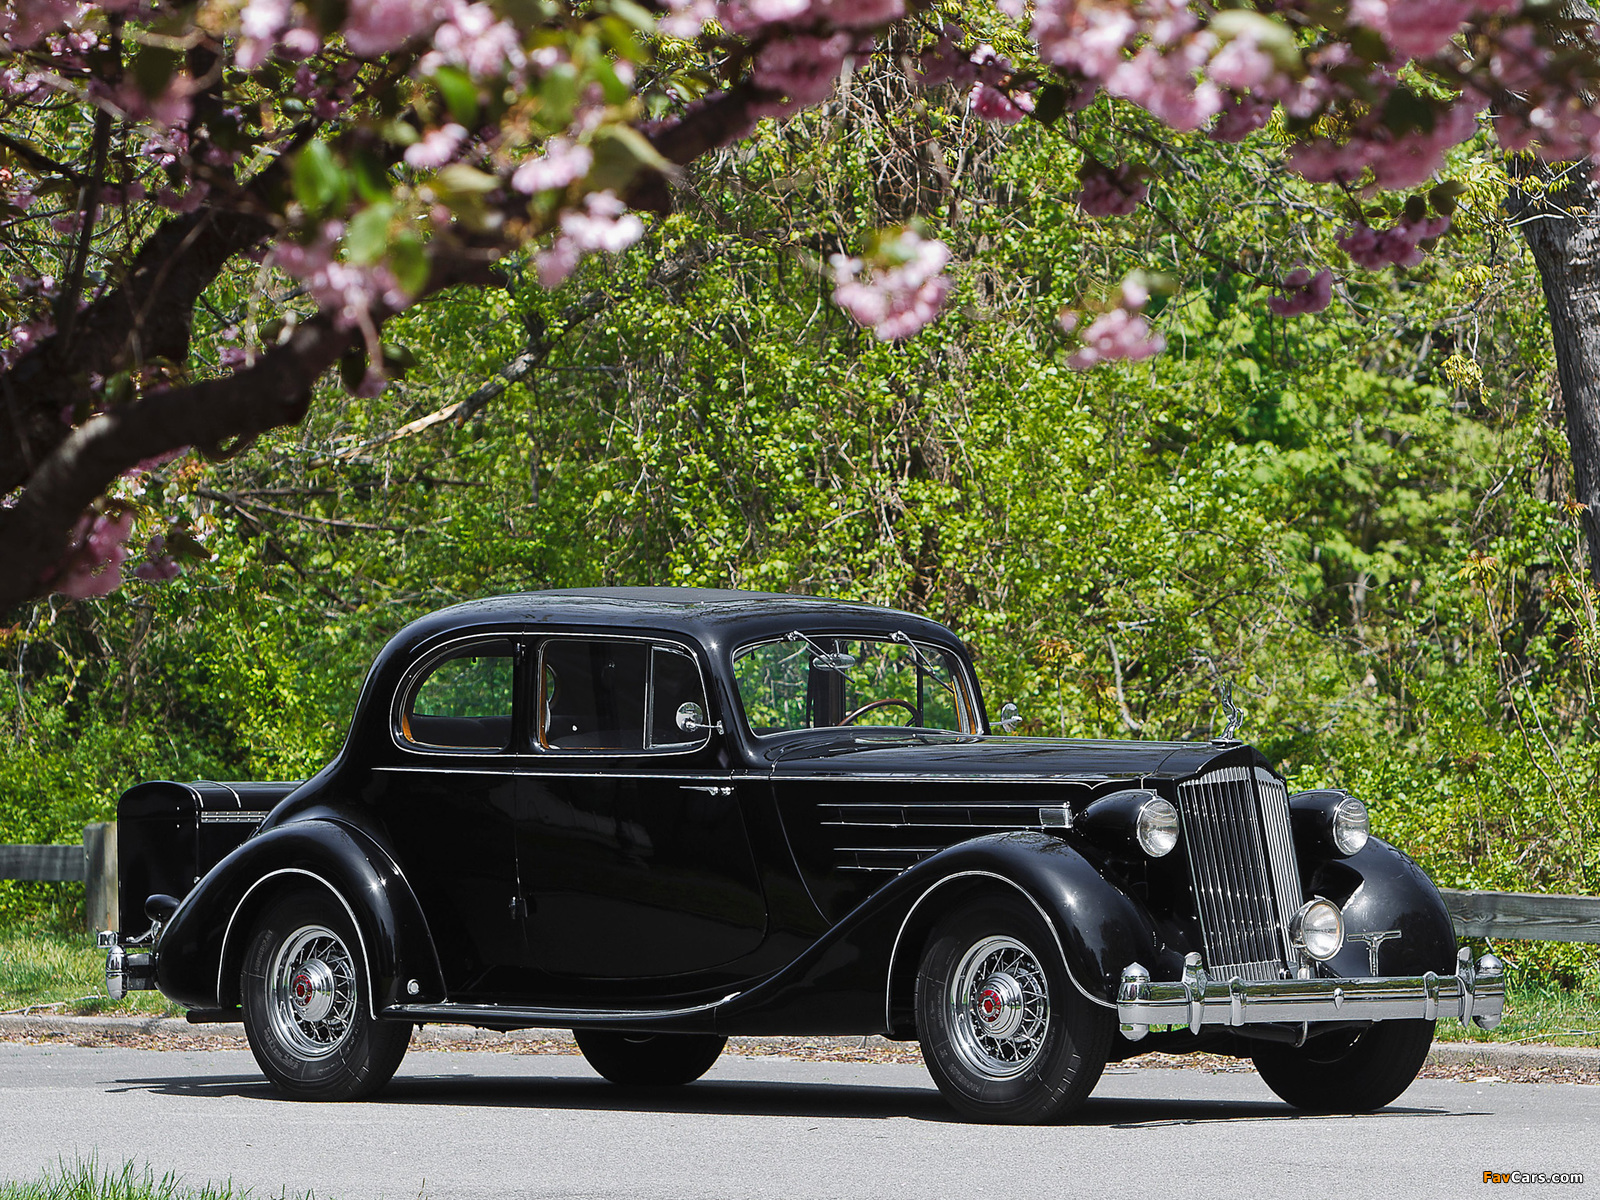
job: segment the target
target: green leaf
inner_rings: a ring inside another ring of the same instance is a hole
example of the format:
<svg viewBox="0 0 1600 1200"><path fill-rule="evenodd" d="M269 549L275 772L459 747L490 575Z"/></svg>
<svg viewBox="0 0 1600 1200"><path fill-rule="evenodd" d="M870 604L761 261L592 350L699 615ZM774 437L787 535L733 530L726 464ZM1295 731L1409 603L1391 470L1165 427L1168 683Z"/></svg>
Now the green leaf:
<svg viewBox="0 0 1600 1200"><path fill-rule="evenodd" d="M1242 36L1250 37L1256 46L1271 57L1278 70L1291 75L1301 75L1304 70L1300 52L1294 33L1288 26L1269 16L1245 9L1231 9L1216 13L1210 24L1210 30L1225 41Z"/></svg>
<svg viewBox="0 0 1600 1200"><path fill-rule="evenodd" d="M462 125L470 129L476 125L479 111L479 92L477 84L465 71L453 66L443 66L433 73L432 78L453 117Z"/></svg>
<svg viewBox="0 0 1600 1200"><path fill-rule="evenodd" d="M1453 215L1458 205L1458 198L1468 190L1466 184L1459 180L1446 180L1429 191L1428 202L1437 214L1444 216Z"/></svg>
<svg viewBox="0 0 1600 1200"><path fill-rule="evenodd" d="M1067 93L1065 88L1058 84L1047 84L1034 94L1035 104L1032 115L1035 120L1046 126L1052 125L1066 111Z"/></svg>
<svg viewBox="0 0 1600 1200"><path fill-rule="evenodd" d="M152 99L163 94L182 64L178 51L147 45L138 48L132 63L132 71L136 85L142 95Z"/></svg>
<svg viewBox="0 0 1600 1200"><path fill-rule="evenodd" d="M364 265L375 263L383 257L387 248L389 225L393 215L393 206L387 203L372 204L360 212L349 222L346 237L346 247L349 258L354 262Z"/></svg>
<svg viewBox="0 0 1600 1200"><path fill-rule="evenodd" d="M641 170L652 170L669 173L675 169L640 133L628 126L610 125L597 130L591 141L594 161L587 178L593 188L600 190L609 189L621 194Z"/></svg>
<svg viewBox="0 0 1600 1200"><path fill-rule="evenodd" d="M341 383L347 392L353 395L357 393L366 373L368 360L365 346L358 342L346 350L339 359L338 370Z"/></svg>
<svg viewBox="0 0 1600 1200"><path fill-rule="evenodd" d="M494 176L481 171L464 163L450 163L440 170L435 178L437 185L445 192L457 195L481 195L494 190L500 186L500 181Z"/></svg>
<svg viewBox="0 0 1600 1200"><path fill-rule="evenodd" d="M1399 137L1414 131L1431 133L1437 121L1438 113L1435 104L1406 88L1397 87L1390 94L1384 105L1381 119L1385 127Z"/></svg>
<svg viewBox="0 0 1600 1200"><path fill-rule="evenodd" d="M417 296L426 285L430 270L430 266L425 246L419 236L411 230L404 230L391 240L388 252L388 260L390 267L401 287L411 296Z"/></svg>
<svg viewBox="0 0 1600 1200"><path fill-rule="evenodd" d="M401 379L410 370L418 365L419 360L410 348L402 344L385 342L381 344L381 354L386 376L392 379Z"/></svg>
<svg viewBox="0 0 1600 1200"><path fill-rule="evenodd" d="M629 0L611 0L606 6L610 11L640 33L648 35L654 33L656 24L654 15L641 6Z"/></svg>
<svg viewBox="0 0 1600 1200"><path fill-rule="evenodd" d="M306 209L314 214L320 214L343 205L348 194L348 184L343 170L330 147L324 141L312 141L296 155L293 171L295 195Z"/></svg>
<svg viewBox="0 0 1600 1200"><path fill-rule="evenodd" d="M1406 199L1403 210L1405 218L1408 222L1417 223L1425 219L1427 206L1424 197L1420 195L1412 195Z"/></svg>

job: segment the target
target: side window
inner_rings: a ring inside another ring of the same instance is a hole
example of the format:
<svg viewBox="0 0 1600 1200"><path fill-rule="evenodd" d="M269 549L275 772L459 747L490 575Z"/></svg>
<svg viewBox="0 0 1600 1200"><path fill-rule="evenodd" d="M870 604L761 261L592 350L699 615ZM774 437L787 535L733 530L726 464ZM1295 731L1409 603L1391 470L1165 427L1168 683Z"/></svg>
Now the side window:
<svg viewBox="0 0 1600 1200"><path fill-rule="evenodd" d="M707 737L703 731L686 732L678 727L677 716L680 707L688 703L695 706L697 724L707 721L706 699L699 671L694 659L683 651L657 646L652 649L650 747L661 748L699 744Z"/></svg>
<svg viewBox="0 0 1600 1200"><path fill-rule="evenodd" d="M401 733L410 743L430 747L502 751L509 745L512 721L514 667L513 648L509 642L477 643L434 664L413 688L400 716Z"/></svg>
<svg viewBox="0 0 1600 1200"><path fill-rule="evenodd" d="M697 705L700 720L705 720L706 700L696 660L681 650L625 640L561 638L544 642L541 658L537 737L540 745L553 750L587 750L605 753L637 753L695 746L706 740L703 732L687 733L677 727L677 710L686 703Z"/></svg>
<svg viewBox="0 0 1600 1200"><path fill-rule="evenodd" d="M629 753L644 749L644 706L649 647L643 643L610 640L552 639L544 644L542 659L539 740L550 749L579 749Z"/></svg>

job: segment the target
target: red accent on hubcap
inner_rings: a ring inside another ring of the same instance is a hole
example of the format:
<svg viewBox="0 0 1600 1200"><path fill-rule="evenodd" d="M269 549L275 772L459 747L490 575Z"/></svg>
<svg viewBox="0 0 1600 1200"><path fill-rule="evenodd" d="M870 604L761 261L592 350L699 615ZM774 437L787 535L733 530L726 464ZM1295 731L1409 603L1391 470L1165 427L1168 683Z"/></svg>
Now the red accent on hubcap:
<svg viewBox="0 0 1600 1200"><path fill-rule="evenodd" d="M996 988L988 987L980 995L980 1014L985 1021L991 1023L998 1019L1003 1009L1003 1000Z"/></svg>
<svg viewBox="0 0 1600 1200"><path fill-rule="evenodd" d="M312 999L314 992L314 986L308 974L303 971L294 978L292 986L295 1000L299 1005L304 1006Z"/></svg>

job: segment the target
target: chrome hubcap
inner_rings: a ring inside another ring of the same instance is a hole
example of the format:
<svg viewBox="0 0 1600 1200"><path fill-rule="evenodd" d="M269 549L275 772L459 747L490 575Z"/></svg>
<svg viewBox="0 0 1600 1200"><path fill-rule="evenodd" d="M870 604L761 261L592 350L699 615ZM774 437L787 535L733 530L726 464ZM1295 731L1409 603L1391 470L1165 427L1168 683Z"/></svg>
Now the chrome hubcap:
<svg viewBox="0 0 1600 1200"><path fill-rule="evenodd" d="M331 1055L349 1035L357 1001L357 986L354 960L339 935L322 926L306 926L295 931L279 949L267 978L268 1010L274 1031L285 1047L301 1058L312 1059Z"/></svg>
<svg viewBox="0 0 1600 1200"><path fill-rule="evenodd" d="M969 1068L986 1077L1000 1079L1018 1075L1037 1059L1049 1026L1048 988L1042 967L1030 949L1013 938L996 936L982 939L966 952L953 974L949 999L953 1047Z"/></svg>

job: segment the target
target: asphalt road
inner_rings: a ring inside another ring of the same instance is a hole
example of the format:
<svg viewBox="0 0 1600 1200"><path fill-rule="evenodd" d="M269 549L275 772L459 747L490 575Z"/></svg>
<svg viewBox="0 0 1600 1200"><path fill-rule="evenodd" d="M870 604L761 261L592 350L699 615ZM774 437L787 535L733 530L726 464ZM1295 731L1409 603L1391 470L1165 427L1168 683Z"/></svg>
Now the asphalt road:
<svg viewBox="0 0 1600 1200"><path fill-rule="evenodd" d="M149 1162L159 1173L176 1169L190 1185L230 1179L263 1195L314 1191L323 1200L375 1197L764 1197L782 1198L1150 1196L1163 1200L1274 1197L1581 1195L1600 1190L1600 1086L1422 1080L1382 1113L1358 1117L1303 1117L1277 1102L1254 1074L1113 1067L1075 1124L1041 1129L973 1126L956 1122L921 1067L725 1057L703 1081L665 1094L624 1090L600 1081L577 1056L412 1051L389 1089L372 1102L320 1106L278 1099L244 1051L185 1052L0 1044L0 1179L31 1178L61 1157L96 1154L102 1163ZM1584 1172L1585 1184L1495 1188L1483 1182L1484 1171Z"/></svg>

